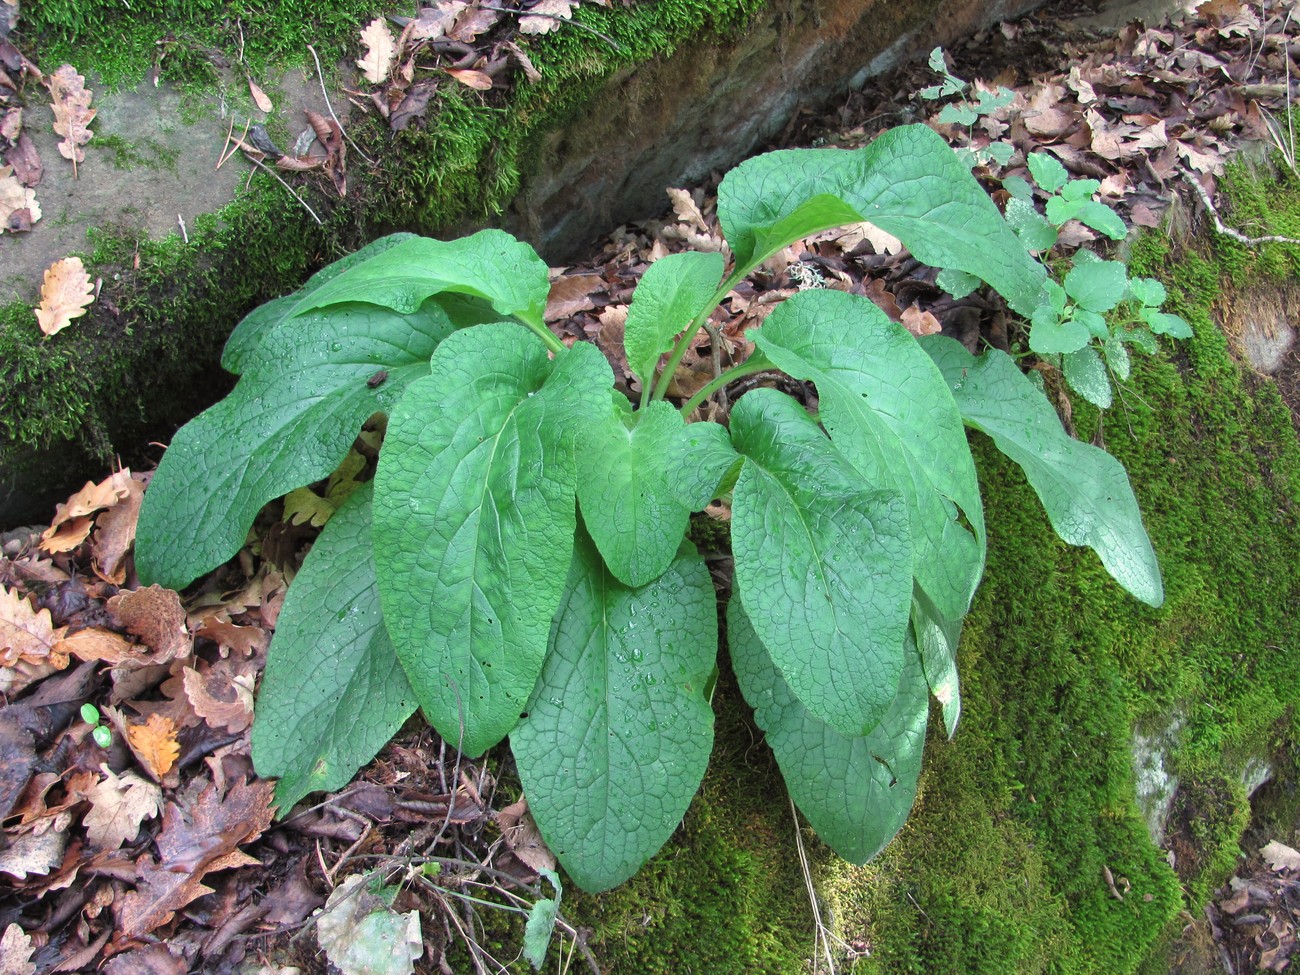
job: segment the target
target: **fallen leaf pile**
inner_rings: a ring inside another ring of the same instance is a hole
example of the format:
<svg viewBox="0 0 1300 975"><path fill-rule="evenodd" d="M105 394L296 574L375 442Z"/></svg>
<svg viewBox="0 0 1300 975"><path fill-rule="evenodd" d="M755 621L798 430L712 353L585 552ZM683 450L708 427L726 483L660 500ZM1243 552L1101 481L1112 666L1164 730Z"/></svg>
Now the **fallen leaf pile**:
<svg viewBox="0 0 1300 975"><path fill-rule="evenodd" d="M0 845L0 892L17 918L0 939L0 971L227 971L252 951L291 936L335 889L353 889L376 865L366 852L448 857L482 864L461 874L450 868L433 885L407 887L396 904L413 953L442 958L456 940L448 925L418 919L439 917L444 890L473 880L484 867L525 887L536 879L534 862L555 866L537 835L520 833L518 804L492 829L494 780L483 766L460 759L424 726L393 742L352 786L273 829L274 783L257 777L249 756L256 687L287 585L317 527L372 468L381 433L371 428L332 477L310 492L323 507L269 506L240 557L183 595L159 586L140 587L133 568L134 531L149 476L122 470L83 488L58 507L49 527L0 534L0 701ZM112 734L108 748L96 743L82 705L89 704ZM320 943L331 953L343 950L325 922Z"/></svg>
<svg viewBox="0 0 1300 975"><path fill-rule="evenodd" d="M1269 841L1220 894L1219 899L1206 907L1207 921L1229 972L1285 972L1297 955L1297 933L1300 929L1300 851L1276 841Z"/></svg>
<svg viewBox="0 0 1300 975"><path fill-rule="evenodd" d="M514 38L549 33L571 18L580 0L540 0L519 10L515 20L501 4L482 5L464 0L440 0L434 5L421 7L414 18L392 17L391 22L400 29L396 36L384 18L376 18L363 28L359 38L362 55L356 62L363 80L378 90L355 93L354 105L378 111L388 122L392 131L401 131L426 114L442 86L451 83L484 92L508 86L507 76L519 70L530 83L541 78L524 49ZM609 0L588 0L600 6L609 6ZM417 71L435 74L417 79Z"/></svg>
<svg viewBox="0 0 1300 975"><path fill-rule="evenodd" d="M34 144L25 127L25 112L22 97L26 81L30 78L38 82L44 80L41 72L6 38L0 36L0 159L4 160L0 168L0 233L7 231L13 233L27 232L42 215L34 190L43 177L43 166Z"/></svg>

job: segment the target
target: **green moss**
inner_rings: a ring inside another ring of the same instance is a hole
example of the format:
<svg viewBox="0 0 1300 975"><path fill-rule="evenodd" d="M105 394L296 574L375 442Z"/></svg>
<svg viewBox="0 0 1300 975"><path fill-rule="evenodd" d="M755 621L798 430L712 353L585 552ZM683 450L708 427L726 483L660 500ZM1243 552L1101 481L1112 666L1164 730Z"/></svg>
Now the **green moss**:
<svg viewBox="0 0 1300 975"><path fill-rule="evenodd" d="M116 135L98 135L88 144L88 148L94 151L109 154L116 169L127 170L140 166L150 169L164 169L175 171L180 152L155 140L147 139L139 143L134 143Z"/></svg>

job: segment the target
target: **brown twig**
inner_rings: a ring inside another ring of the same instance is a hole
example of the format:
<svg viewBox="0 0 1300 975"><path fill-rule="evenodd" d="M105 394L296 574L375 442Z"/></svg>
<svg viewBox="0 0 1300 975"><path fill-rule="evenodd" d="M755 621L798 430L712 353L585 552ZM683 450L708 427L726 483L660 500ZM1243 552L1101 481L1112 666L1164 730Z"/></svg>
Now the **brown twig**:
<svg viewBox="0 0 1300 975"><path fill-rule="evenodd" d="M249 160L256 166L268 173L278 181L303 207L315 221L319 225L323 225L323 221L298 193L282 178L274 170L267 166L258 159L248 156Z"/></svg>

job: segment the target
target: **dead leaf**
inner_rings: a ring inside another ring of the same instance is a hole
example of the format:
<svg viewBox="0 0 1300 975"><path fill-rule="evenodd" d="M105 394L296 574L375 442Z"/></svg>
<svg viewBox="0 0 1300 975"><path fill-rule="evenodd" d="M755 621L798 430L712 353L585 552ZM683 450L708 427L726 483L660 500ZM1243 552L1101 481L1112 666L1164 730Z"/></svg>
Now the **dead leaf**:
<svg viewBox="0 0 1300 975"><path fill-rule="evenodd" d="M558 28L561 21L571 19L573 10L578 4L578 0L541 0L529 9L528 14L520 18L518 25L520 33L530 35L545 34Z"/></svg>
<svg viewBox="0 0 1300 975"><path fill-rule="evenodd" d="M931 312L922 310L914 303L902 311L900 321L909 332L918 337L939 333L941 329L941 324Z"/></svg>
<svg viewBox="0 0 1300 975"><path fill-rule="evenodd" d="M61 864L67 839L65 813L59 818L65 821L61 828L57 819L52 827L41 831L34 830L12 837L9 845L0 852L0 871L20 880L35 876L45 876Z"/></svg>
<svg viewBox="0 0 1300 975"><path fill-rule="evenodd" d="M48 338L65 328L73 319L85 314L86 309L94 300L94 286L80 259L75 256L56 261L45 271L41 294L41 304L34 310L41 330Z"/></svg>
<svg viewBox="0 0 1300 975"><path fill-rule="evenodd" d="M133 547L138 519L144 492L144 479L133 475L127 483L127 495L96 518L96 529L91 549L93 571L104 581L120 586L126 581L126 555Z"/></svg>
<svg viewBox="0 0 1300 975"><path fill-rule="evenodd" d="M256 626L241 626L212 615L205 617L195 636L213 640L224 650L235 650L244 658L267 648L269 637L266 631Z"/></svg>
<svg viewBox="0 0 1300 975"><path fill-rule="evenodd" d="M512 41L507 41L502 46L516 64L522 69L527 80L531 83L535 83L541 80L542 76L524 51Z"/></svg>
<svg viewBox="0 0 1300 975"><path fill-rule="evenodd" d="M0 667L12 667L21 661L36 664L49 664L60 670L67 666L68 657L58 652L55 646L65 633L65 628L54 628L49 609L34 610L28 600L14 590L0 586Z"/></svg>
<svg viewBox="0 0 1300 975"><path fill-rule="evenodd" d="M1262 857L1274 871L1289 870L1300 874L1300 852L1289 846L1275 841L1271 841L1259 850Z"/></svg>
<svg viewBox="0 0 1300 975"><path fill-rule="evenodd" d="M55 649L61 653L74 656L83 661L103 661L114 667L120 666L129 661L143 663L153 663L138 652L134 644L118 633L100 628L88 628L65 637L56 644Z"/></svg>
<svg viewBox="0 0 1300 975"><path fill-rule="evenodd" d="M360 39L367 49L366 54L355 63L362 71L365 78L374 85L382 84L387 78L396 55L395 41L383 17L376 17L360 32Z"/></svg>
<svg viewBox="0 0 1300 975"><path fill-rule="evenodd" d="M162 792L159 786L142 778L129 770L118 776L106 764L101 766L104 776L92 789L89 796L91 807L83 819L90 844L98 849L111 851L119 848L137 835L143 822L157 816L162 807Z"/></svg>
<svg viewBox="0 0 1300 975"><path fill-rule="evenodd" d="M494 814L507 846L516 857L535 873L543 869L554 870L556 866L555 856L546 845L528 809L526 799L522 798Z"/></svg>
<svg viewBox="0 0 1300 975"><path fill-rule="evenodd" d="M502 17L502 11L496 9L481 7L476 3L472 4L456 3L463 8L457 15L455 23L448 33L449 38L465 43L470 43L494 26ZM439 4L440 7L448 5L444 2Z"/></svg>
<svg viewBox="0 0 1300 975"><path fill-rule="evenodd" d="M273 111L273 104L270 99L265 93L250 77L248 83L250 94L255 105L262 112L268 114Z"/></svg>
<svg viewBox="0 0 1300 975"><path fill-rule="evenodd" d="M493 86L492 78L484 72L470 69L445 68L445 72L455 80L471 88L478 90L490 90Z"/></svg>
<svg viewBox="0 0 1300 975"><path fill-rule="evenodd" d="M22 232L41 217L41 210L34 191L24 186L14 174L13 167L8 165L0 167L0 234L6 230ZM15 215L26 210L26 218L21 217L15 222Z"/></svg>
<svg viewBox="0 0 1300 975"><path fill-rule="evenodd" d="M687 223L702 233L709 233L710 229L699 207L688 190L676 188L668 188L666 192L669 198L678 221Z"/></svg>
<svg viewBox="0 0 1300 975"><path fill-rule="evenodd" d="M590 274L577 274L573 275L562 275L552 282L544 315L545 321L549 323L569 318L579 312L594 309L595 304L590 295L604 283L598 276Z"/></svg>
<svg viewBox="0 0 1300 975"><path fill-rule="evenodd" d="M176 738L177 730L175 723L170 718L157 714L151 714L144 724L127 724L126 735L131 749L149 773L159 780L171 770L179 757L180 748Z"/></svg>
<svg viewBox="0 0 1300 975"><path fill-rule="evenodd" d="M169 921L176 911L211 890L200 882L208 872L258 863L238 849L239 845L257 839L270 823L275 784L259 780L250 785L240 780L219 799L215 785L209 784L196 798L167 803L162 829L157 839L158 861L144 855L138 862L139 886L114 905L118 926L117 943L135 941Z"/></svg>
<svg viewBox="0 0 1300 975"><path fill-rule="evenodd" d="M107 609L122 626L146 643L153 651L154 662L160 663L187 655L191 648L191 640L185 624L185 616L178 593L155 584L147 588L120 593L107 601Z"/></svg>
<svg viewBox="0 0 1300 975"><path fill-rule="evenodd" d="M385 900L363 886L368 878L362 873L348 878L332 892L324 908L316 917L317 937L330 962L341 971L353 973L368 972L390 975L414 971L412 963L424 952L419 912L414 910L401 914L393 911Z"/></svg>
<svg viewBox="0 0 1300 975"><path fill-rule="evenodd" d="M65 64L49 76L46 84L53 98L52 107L55 118L53 126L55 133L64 137L58 147L60 154L73 163L74 178L77 174L77 163L85 160L84 146L94 135L88 128L98 111L89 107L94 93L85 88L85 80L71 65Z"/></svg>
<svg viewBox="0 0 1300 975"><path fill-rule="evenodd" d="M36 966L29 961L35 948L32 940L17 923L10 923L0 938L0 972L4 975L35 975Z"/></svg>
<svg viewBox="0 0 1300 975"><path fill-rule="evenodd" d="M184 686L186 695L197 714L213 728L223 728L233 733L241 732L251 724L253 716L253 684L255 678L251 675L232 675L227 668L217 665L202 673L188 666L184 670Z"/></svg>
<svg viewBox="0 0 1300 975"><path fill-rule="evenodd" d="M284 507L283 520L291 524L310 524L316 527L323 527L335 511L334 503L318 495L308 487L301 487L290 492L284 499Z"/></svg>

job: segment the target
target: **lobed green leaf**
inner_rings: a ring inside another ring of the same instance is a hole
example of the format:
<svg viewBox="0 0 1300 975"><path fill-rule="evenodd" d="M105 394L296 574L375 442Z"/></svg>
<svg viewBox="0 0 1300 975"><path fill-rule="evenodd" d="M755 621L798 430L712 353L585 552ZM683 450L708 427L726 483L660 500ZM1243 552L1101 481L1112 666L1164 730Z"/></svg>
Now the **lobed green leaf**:
<svg viewBox="0 0 1300 975"><path fill-rule="evenodd" d="M389 741L415 709L417 701L385 629L380 609L371 537L372 484L363 485L336 511L314 544L288 592L272 639L258 696L251 741L253 762L260 777L278 779L275 799L282 814L309 792L340 789Z"/></svg>
<svg viewBox="0 0 1300 975"><path fill-rule="evenodd" d="M891 129L860 150L817 149L781 150L753 157L730 171L719 186L718 215L741 274L784 246L815 231L866 220L900 239L919 260L936 267L965 271L987 282L1023 315L1037 306L1045 277L1042 267L1029 257L988 196L942 138L922 124Z"/></svg>
<svg viewBox="0 0 1300 975"><path fill-rule="evenodd" d="M406 315L368 305L344 305L286 320L263 335L232 394L181 428L174 437L145 496L138 526L136 564L142 580L178 589L233 556L243 545L256 514L267 502L330 474L346 454L363 422L377 411L387 412L411 383L428 372L428 360L439 343L454 330L450 319L436 304L428 303ZM382 385L371 386L369 380L382 370L388 374Z"/></svg>
<svg viewBox="0 0 1300 975"><path fill-rule="evenodd" d="M930 335L921 344L935 360L953 391L966 424L991 436L998 448L1020 466L1040 499L1057 534L1069 544L1093 547L1111 576L1126 590L1148 605L1159 606L1165 598L1159 568L1126 473L1118 460L1098 448L1067 436L1051 406L1006 354L992 349L977 359L952 339Z"/></svg>
<svg viewBox="0 0 1300 975"><path fill-rule="evenodd" d="M413 383L391 416L375 482L375 553L381 600L388 629L427 719L447 741L474 757L502 739L517 722L541 669L552 617L564 591L576 523L574 446L580 426L597 421L608 407L613 372L596 346L582 343L551 361L542 342L517 324L496 323L456 332L434 353L429 375Z"/></svg>
<svg viewBox="0 0 1300 975"><path fill-rule="evenodd" d="M904 327L893 322L870 301L836 291L820 289L802 292L782 302L750 337L765 356L791 376L816 383L820 402L820 418L839 452L859 470L870 486L900 492L907 506L914 551L916 578L946 616L959 619L967 610L984 568L984 521L977 476L959 411L941 373ZM962 526L959 510L975 533Z"/></svg>
<svg viewBox="0 0 1300 975"><path fill-rule="evenodd" d="M743 593L746 612L795 695L818 718L849 737L866 733L880 721L897 693L911 596L913 559L906 508L898 494L863 487L861 475L836 449L798 403L776 390L758 389L745 395L731 412L732 441L745 460L733 494L732 538L736 583Z"/></svg>
<svg viewBox="0 0 1300 975"><path fill-rule="evenodd" d="M687 542L662 577L641 588L626 587L608 572L590 539L580 531L565 593L551 630L550 651L523 719L511 734L511 746L531 811L547 844L579 886L590 892L608 889L631 877L667 841L682 819L704 775L713 741L713 715L704 692L715 665L718 635L716 598L706 565Z"/></svg>
<svg viewBox="0 0 1300 975"><path fill-rule="evenodd" d="M928 694L917 650L908 635L897 693L874 729L866 736L846 736L809 714L783 678L742 608L744 590L732 594L727 617L728 643L737 680L776 758L792 799L817 833L839 856L858 865L867 862L880 852L904 824L915 800L928 716Z"/></svg>

